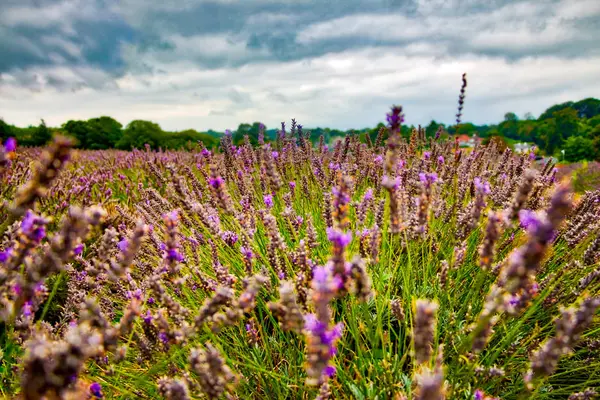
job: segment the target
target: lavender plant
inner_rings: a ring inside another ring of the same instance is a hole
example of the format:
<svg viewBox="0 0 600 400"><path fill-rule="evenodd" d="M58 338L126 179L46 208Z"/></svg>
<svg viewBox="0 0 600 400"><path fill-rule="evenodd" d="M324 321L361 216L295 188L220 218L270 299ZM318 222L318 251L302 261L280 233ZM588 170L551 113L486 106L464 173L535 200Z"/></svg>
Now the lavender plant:
<svg viewBox="0 0 600 400"><path fill-rule="evenodd" d="M0 395L7 398L40 399L94 398L121 399L261 398L530 399L594 398L600 381L599 319L600 285L597 228L588 225L597 209L598 190L576 199L565 182L556 182L550 168L520 156L481 145L469 152L460 149L440 130L431 141L417 128L408 140L401 136L402 108L394 105L376 140L351 135L336 143L312 145L305 130L294 121L269 144L261 131L258 148L247 142L235 146L230 135L224 135L220 151L73 151L68 139L59 137L46 149L18 148L12 139L0 145ZM467 80L463 82L456 121L460 124Z"/></svg>

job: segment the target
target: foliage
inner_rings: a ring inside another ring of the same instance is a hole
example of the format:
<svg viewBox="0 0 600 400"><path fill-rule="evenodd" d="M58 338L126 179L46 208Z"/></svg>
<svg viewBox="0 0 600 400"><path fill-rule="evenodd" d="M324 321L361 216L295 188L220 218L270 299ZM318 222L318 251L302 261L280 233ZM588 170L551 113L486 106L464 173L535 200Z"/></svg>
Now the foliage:
<svg viewBox="0 0 600 400"><path fill-rule="evenodd" d="M564 157L566 161L572 162L576 162L584 160L593 160L596 152L594 151L593 144L592 140L584 137L578 136L572 136L567 139L564 145Z"/></svg>
<svg viewBox="0 0 600 400"><path fill-rule="evenodd" d="M72 120L63 125L62 130L66 133L71 135L77 139L80 148L91 149L104 149L115 148L122 135L122 125L111 117L103 116L98 118L94 118L86 121L79 121Z"/></svg>
<svg viewBox="0 0 600 400"><path fill-rule="evenodd" d="M12 127L6 123L3 119L0 119L0 140L4 140L15 135L12 132Z"/></svg>
<svg viewBox="0 0 600 400"><path fill-rule="evenodd" d="M540 115L539 120L543 120L547 119L552 118L555 112L570 108L576 110L577 114L579 118L592 118L600 115L600 100L593 98L587 98L580 101L576 102L571 101L555 105L548 108L545 112Z"/></svg>

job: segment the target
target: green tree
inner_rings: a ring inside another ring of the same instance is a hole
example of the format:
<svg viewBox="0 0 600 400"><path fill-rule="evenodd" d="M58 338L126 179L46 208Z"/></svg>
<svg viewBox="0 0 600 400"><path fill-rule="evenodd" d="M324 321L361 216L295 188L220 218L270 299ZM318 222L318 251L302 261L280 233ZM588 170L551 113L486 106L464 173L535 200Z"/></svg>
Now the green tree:
<svg viewBox="0 0 600 400"><path fill-rule="evenodd" d="M0 119L0 140L4 140L8 138L9 137L13 136L13 134L11 126L6 123L3 119Z"/></svg>
<svg viewBox="0 0 600 400"><path fill-rule="evenodd" d="M566 108L570 108L575 104L571 101L563 103L559 104L557 104L552 106L542 113L538 119L540 121L546 120L552 118L553 118L553 116L554 112L562 110Z"/></svg>
<svg viewBox="0 0 600 400"><path fill-rule="evenodd" d="M572 162L576 162L584 160L593 160L595 156L592 140L579 136L571 136L565 141L564 148L564 156L566 161Z"/></svg>
<svg viewBox="0 0 600 400"><path fill-rule="evenodd" d="M62 129L70 136L74 137L77 141L77 147L82 148L89 148L88 137L89 137L90 127L87 121L77 120L69 120L67 123L63 124Z"/></svg>
<svg viewBox="0 0 600 400"><path fill-rule="evenodd" d="M260 130L261 122L254 122L248 131L249 138L250 142L254 145L258 144L258 137ZM264 129L266 130L266 125Z"/></svg>
<svg viewBox="0 0 600 400"><path fill-rule="evenodd" d="M161 147L165 137L164 133L158 124L149 121L139 120L134 120L128 124L126 128L123 132L123 135L117 144L117 148L129 150L133 148L141 149L147 144L154 149Z"/></svg>
<svg viewBox="0 0 600 400"><path fill-rule="evenodd" d="M504 117L504 121L499 124L498 129L500 133L506 137L513 139L518 139L518 134L519 124L517 115L513 112L507 112Z"/></svg>
<svg viewBox="0 0 600 400"><path fill-rule="evenodd" d="M579 121L576 109L570 108L564 108L564 109L557 111L553 113L553 118L556 124L556 128L559 130L562 137L566 139L572 136L579 134Z"/></svg>
<svg viewBox="0 0 600 400"><path fill-rule="evenodd" d="M123 136L122 128L122 124L110 117L106 116L102 116L98 118L89 119L87 122L89 129L86 139L87 148L94 149L103 149L114 148L116 144Z"/></svg>
<svg viewBox="0 0 600 400"><path fill-rule="evenodd" d="M432 120L429 125L425 128L427 137L434 137L437 131L440 126L443 126L443 124L439 124L434 120Z"/></svg>
<svg viewBox="0 0 600 400"><path fill-rule="evenodd" d="M42 118L40 125L32 131L31 140L31 144L35 146L42 146L46 144L51 140L52 136L51 130L47 126L44 120Z"/></svg>
<svg viewBox="0 0 600 400"><path fill-rule="evenodd" d="M247 123L241 123L233 135L233 140L234 144L238 145L242 143L243 143L243 136L249 134L251 127L251 125Z"/></svg>
<svg viewBox="0 0 600 400"><path fill-rule="evenodd" d="M260 127L261 123L259 122L254 122L252 125L245 123L240 124L237 129L233 136L234 144L238 145L244 142L244 135L248 135L251 144L256 145L258 142L258 136L260 131Z"/></svg>
<svg viewBox="0 0 600 400"><path fill-rule="evenodd" d="M572 108L576 109L579 118L591 118L600 115L600 100L593 98L587 98L577 102L573 104Z"/></svg>
<svg viewBox="0 0 600 400"><path fill-rule="evenodd" d="M552 155L564 144L564 139L561 133L557 128L554 119L546 120L546 121L537 128L536 134L541 147L547 155Z"/></svg>

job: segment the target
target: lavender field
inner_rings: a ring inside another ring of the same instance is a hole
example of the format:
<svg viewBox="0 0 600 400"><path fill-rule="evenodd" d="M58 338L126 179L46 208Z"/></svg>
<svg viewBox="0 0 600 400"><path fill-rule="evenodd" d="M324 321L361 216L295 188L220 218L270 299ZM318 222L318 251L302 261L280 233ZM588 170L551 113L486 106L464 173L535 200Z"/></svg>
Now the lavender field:
<svg viewBox="0 0 600 400"><path fill-rule="evenodd" d="M222 136L218 150L160 151L74 150L72 140L58 135L47 148L25 148L8 139L0 148L0 395L8 399L345 399L593 399L600 382L600 240L599 236L600 190L574 197L569 182L558 182L552 163L539 164L528 154L518 155L491 145L461 150L453 139L425 138L423 130L414 130L408 142L400 136L401 108L394 107L375 142L350 135L329 148L322 142L314 147L297 124L281 130L275 141L234 146L229 135Z"/></svg>

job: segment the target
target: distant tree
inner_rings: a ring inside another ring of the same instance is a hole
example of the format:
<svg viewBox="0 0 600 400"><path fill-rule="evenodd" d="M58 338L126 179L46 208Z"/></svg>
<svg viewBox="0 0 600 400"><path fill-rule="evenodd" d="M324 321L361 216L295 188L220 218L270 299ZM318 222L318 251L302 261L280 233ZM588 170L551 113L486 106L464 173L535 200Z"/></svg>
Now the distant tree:
<svg viewBox="0 0 600 400"><path fill-rule="evenodd" d="M251 125L247 123L241 123L236 130L233 135L233 140L234 144L238 145L242 143L243 143L243 136L249 134L251 127Z"/></svg>
<svg viewBox="0 0 600 400"><path fill-rule="evenodd" d="M147 144L154 149L161 147L165 137L164 133L158 124L149 121L139 120L134 120L128 124L126 128L123 132L123 135L117 144L117 148L129 150L133 148L141 149Z"/></svg>
<svg viewBox="0 0 600 400"><path fill-rule="evenodd" d="M255 146L258 142L258 136L260 129L261 122L254 122L252 125L245 123L240 124L237 129L233 136L233 140L236 145L243 143L245 135L248 135L250 142Z"/></svg>
<svg viewBox="0 0 600 400"><path fill-rule="evenodd" d="M87 148L94 149L103 149L114 148L116 144L123 136L122 128L122 124L110 117L106 116L102 116L102 117L90 119L86 122L89 128L86 139Z"/></svg>
<svg viewBox="0 0 600 400"><path fill-rule="evenodd" d="M52 139L52 134L50 130L47 126L44 120L42 119L40 124L33 132L31 138L31 144L35 146L42 146L48 143Z"/></svg>
<svg viewBox="0 0 600 400"><path fill-rule="evenodd" d="M88 137L90 134L90 127L87 121L77 120L69 120L67 123L63 124L62 128L64 132L73 137L77 140L77 147L82 148L89 148Z"/></svg>
<svg viewBox="0 0 600 400"><path fill-rule="evenodd" d="M519 126L518 119L517 115L513 112L507 112L504 116L504 120L499 124L498 129L500 133L506 137L513 139L518 139L518 132Z"/></svg>
<svg viewBox="0 0 600 400"><path fill-rule="evenodd" d="M551 119L546 121L538 127L536 133L538 137L538 141L540 142L540 148L548 155L552 155L564 144L564 139L561 133L557 128L554 119Z"/></svg>
<svg viewBox="0 0 600 400"><path fill-rule="evenodd" d="M171 149L180 149L184 148L188 150L194 149L200 140L207 148L212 148L216 146L218 139L205 133L198 132L192 129L188 129L180 132L163 132L163 139L160 144L160 147Z"/></svg>
<svg viewBox="0 0 600 400"><path fill-rule="evenodd" d="M8 138L9 137L13 136L12 130L11 126L6 123L3 119L0 119L0 140L4 140Z"/></svg>
<svg viewBox="0 0 600 400"><path fill-rule="evenodd" d="M260 130L261 122L254 122L250 128L248 132L249 138L251 143L254 145L258 144L258 137ZM266 126L262 129L266 130Z"/></svg>
<svg viewBox="0 0 600 400"><path fill-rule="evenodd" d="M434 137L439 127L444 125L439 124L434 120L432 120L429 125L425 128L427 137Z"/></svg>
<svg viewBox="0 0 600 400"><path fill-rule="evenodd" d="M567 138L579 134L579 124L577 112L574 108L565 108L558 111L553 112L553 118L556 124L556 129L558 129L563 138Z"/></svg>
<svg viewBox="0 0 600 400"><path fill-rule="evenodd" d="M596 116L600 115L600 100L593 98L587 98L573 104L572 108L576 110L579 118L592 118Z"/></svg>
<svg viewBox="0 0 600 400"><path fill-rule="evenodd" d="M584 160L593 160L596 155L594 150L592 141L590 139L579 136L571 136L565 141L564 148L564 157L566 161L572 162L576 162Z"/></svg>
<svg viewBox="0 0 600 400"><path fill-rule="evenodd" d="M540 121L542 121L548 119L553 118L553 113L557 111L559 111L563 109L572 107L575 104L571 101L559 104L557 104L552 106L542 113L538 119Z"/></svg>
<svg viewBox="0 0 600 400"><path fill-rule="evenodd" d="M534 141L535 131L536 126L538 122L534 120L527 120L523 121L519 121L517 128L517 135L516 139L523 141L529 142Z"/></svg>
<svg viewBox="0 0 600 400"><path fill-rule="evenodd" d="M468 135L472 135L472 134L477 132L476 126L473 124L469 122L464 122L457 126L459 127L453 126L451 130L449 127L449 133L454 134L461 135L463 134Z"/></svg>
<svg viewBox="0 0 600 400"><path fill-rule="evenodd" d="M221 137L223 133L215 131L211 129L209 129L206 133L207 135L215 137Z"/></svg>
<svg viewBox="0 0 600 400"><path fill-rule="evenodd" d="M528 121L536 120L535 119L535 118L531 112L526 112L524 115L524 119Z"/></svg>

